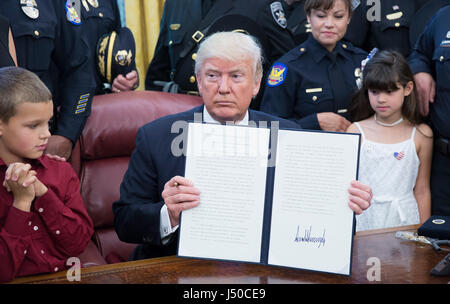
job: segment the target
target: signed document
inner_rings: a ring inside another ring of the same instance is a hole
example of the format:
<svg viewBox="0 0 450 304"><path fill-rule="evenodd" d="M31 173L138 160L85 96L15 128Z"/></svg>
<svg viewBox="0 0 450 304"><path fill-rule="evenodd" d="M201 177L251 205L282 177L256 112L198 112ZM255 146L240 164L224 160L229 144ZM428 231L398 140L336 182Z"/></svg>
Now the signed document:
<svg viewBox="0 0 450 304"><path fill-rule="evenodd" d="M199 206L183 212L181 217L178 256L258 263L350 275L351 267L354 215L348 204L348 189L351 181L357 179L360 136L355 134L294 130L284 130L239 126L190 123L188 131L185 177L191 180L201 192Z"/></svg>
<svg viewBox="0 0 450 304"><path fill-rule="evenodd" d="M278 140L272 210L268 264L307 269L342 274L350 274L353 233L353 212L348 206L348 194L347 190L351 181L357 179L357 172L359 145L359 137L351 134L345 134L280 130L278 134Z"/></svg>

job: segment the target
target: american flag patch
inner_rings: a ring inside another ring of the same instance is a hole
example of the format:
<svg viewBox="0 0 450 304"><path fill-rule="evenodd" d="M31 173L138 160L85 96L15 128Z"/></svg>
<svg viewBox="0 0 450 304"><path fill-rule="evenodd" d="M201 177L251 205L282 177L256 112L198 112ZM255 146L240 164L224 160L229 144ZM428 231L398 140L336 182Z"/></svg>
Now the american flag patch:
<svg viewBox="0 0 450 304"><path fill-rule="evenodd" d="M394 152L393 156L398 160L401 160L404 156L405 155L404 152Z"/></svg>

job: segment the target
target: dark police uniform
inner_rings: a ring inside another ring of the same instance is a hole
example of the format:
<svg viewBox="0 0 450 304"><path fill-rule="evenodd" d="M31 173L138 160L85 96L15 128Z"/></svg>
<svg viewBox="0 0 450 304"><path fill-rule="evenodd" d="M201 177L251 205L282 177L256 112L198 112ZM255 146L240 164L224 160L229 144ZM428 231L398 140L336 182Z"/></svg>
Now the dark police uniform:
<svg viewBox="0 0 450 304"><path fill-rule="evenodd" d="M244 15L261 25L270 42L270 50L269 62L279 57L295 46L290 33L286 29L286 22L280 1L272 1L250 0L246 1L234 0L218 0L211 2L209 10L202 15L202 6L206 0L194 0L190 1L180 0L166 0L160 26L160 32L154 55L147 72L145 83L146 89L155 90L162 90L163 86L155 84L155 81L170 82L172 81L179 85L179 93L196 93L198 89L194 73L195 51L197 44L201 42L203 35L215 20L225 15L232 14L239 14ZM181 68L184 64L188 66L188 70ZM239 24L236 24L236 29L239 29Z"/></svg>
<svg viewBox="0 0 450 304"><path fill-rule="evenodd" d="M432 215L450 215L450 133L450 6L446 6L437 13L426 27L424 33L420 36L415 48L411 54L409 63L414 74L421 72L425 72L431 74L434 78L436 82L436 92L434 103L430 103L430 116L434 134L435 146L433 155L431 175Z"/></svg>
<svg viewBox="0 0 450 304"><path fill-rule="evenodd" d="M349 119L348 110L352 95L357 89L356 81L359 76L361 61L366 58L367 53L349 43L338 42L332 54L321 45L310 35L306 41L285 55L273 65L266 82L266 86L261 106L261 111L281 117L296 121L304 129L321 129L316 114L323 112L332 112L337 113Z"/></svg>
<svg viewBox="0 0 450 304"><path fill-rule="evenodd" d="M80 134L89 115L94 88L94 81L92 73L93 62L87 41L82 36L82 30L80 25L82 21L71 1L57 0L1 0L0 5L0 12L10 20L17 53L18 65L37 74L52 92L55 108L60 107L52 133L66 137L75 143Z"/></svg>
<svg viewBox="0 0 450 304"><path fill-rule="evenodd" d="M14 60L11 56L9 49L9 28L10 30L9 21L4 16L0 15L0 67L13 66L15 66Z"/></svg>
<svg viewBox="0 0 450 304"><path fill-rule="evenodd" d="M346 35L344 39L350 41L354 45L369 51L375 47L381 50L386 49L396 50L406 57L411 53L411 44L409 36L409 30L412 23L417 21L415 14L426 1L433 1L431 0L384 0L371 4L375 1L368 1L362 0L359 5L354 11L351 21L348 27ZM376 20L377 16L381 19ZM379 16L376 15L379 11Z"/></svg>
<svg viewBox="0 0 450 304"><path fill-rule="evenodd" d="M98 41L102 36L115 30L116 31L121 28L121 22L119 9L116 0L100 0L94 1L82 0L82 18L83 22L82 26L88 42L91 48L92 56L95 56L95 52ZM103 86L103 82L100 77L95 66L92 66L92 72L95 76L96 84L96 90L95 95L105 93Z"/></svg>
<svg viewBox="0 0 450 304"><path fill-rule="evenodd" d="M283 5L287 20L287 28L293 36L296 45L303 43L308 37L311 30L311 26L308 22L306 13L304 7L305 1L303 0L294 2L290 5L283 1Z"/></svg>

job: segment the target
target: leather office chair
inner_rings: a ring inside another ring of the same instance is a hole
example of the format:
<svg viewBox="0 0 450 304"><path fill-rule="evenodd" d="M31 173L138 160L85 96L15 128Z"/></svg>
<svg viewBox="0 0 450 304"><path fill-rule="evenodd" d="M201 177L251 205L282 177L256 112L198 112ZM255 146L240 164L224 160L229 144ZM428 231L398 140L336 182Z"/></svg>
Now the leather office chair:
<svg viewBox="0 0 450 304"><path fill-rule="evenodd" d="M138 128L147 123L160 117L188 110L203 103L199 96L193 96L152 91L134 91L114 94L100 95L94 97L90 116L87 121L82 134L75 146L71 158L71 164L80 179L81 191L87 210L93 221L95 230L93 239L99 251L108 263L127 261L136 244L125 243L119 240L114 228L113 220L112 203L119 198L122 179L127 169L131 154L135 147L135 141Z"/></svg>

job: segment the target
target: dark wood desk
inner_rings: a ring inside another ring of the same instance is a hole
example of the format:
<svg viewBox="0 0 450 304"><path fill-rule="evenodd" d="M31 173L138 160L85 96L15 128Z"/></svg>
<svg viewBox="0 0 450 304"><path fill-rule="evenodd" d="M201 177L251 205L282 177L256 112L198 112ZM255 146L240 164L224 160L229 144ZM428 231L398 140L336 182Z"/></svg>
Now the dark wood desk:
<svg viewBox="0 0 450 304"><path fill-rule="evenodd" d="M352 273L351 277L302 270L252 264L180 258L174 256L91 267L81 270L81 281L76 283L88 284L93 283L129 283L138 284L161 283L204 283L208 284L221 283L229 284L242 283L256 284L261 283L326 283L330 284L353 283L435 283L446 284L450 283L450 277L436 277L429 275L430 270L446 255L437 253L428 245L423 245L416 242L402 240L395 237L395 230L414 230L418 226L410 226L394 229L376 230L358 233L355 237L352 266ZM18 278L11 283L57 283L62 284L69 283L66 278L66 271L58 272L59 273ZM380 281L368 281L367 274L373 265L367 262L373 257L380 260Z"/></svg>

